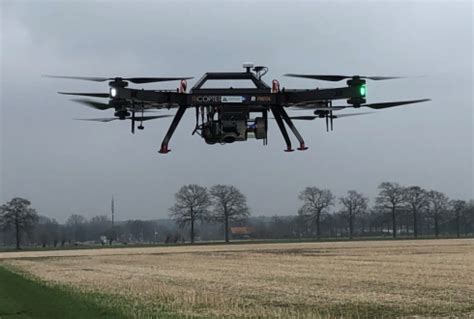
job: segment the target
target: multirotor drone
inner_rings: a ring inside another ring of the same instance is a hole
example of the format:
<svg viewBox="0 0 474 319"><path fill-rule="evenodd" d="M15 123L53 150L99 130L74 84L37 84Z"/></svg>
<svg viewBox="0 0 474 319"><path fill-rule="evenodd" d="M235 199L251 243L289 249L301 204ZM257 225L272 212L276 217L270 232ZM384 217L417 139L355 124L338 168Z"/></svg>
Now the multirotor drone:
<svg viewBox="0 0 474 319"><path fill-rule="evenodd" d="M162 142L159 153L165 154L169 152L169 141L187 109L194 108L196 121L192 135L197 134L203 138L207 144L228 144L253 138L261 140L266 146L268 129L269 111L277 124L286 144L286 152L293 152L286 125L297 138L299 145L298 150L306 150L307 146L292 120L304 120L325 119L327 131L333 130L333 120L342 117L366 114L362 113L334 114L334 112L350 108L368 107L374 109L383 109L403 105L429 101L429 99L424 99L366 104L366 80L388 80L401 78L390 76L363 76L291 74L285 76L325 81L346 81L347 86L334 88L298 89L281 89L278 81L273 79L271 88L261 79L268 71L267 67L244 63L245 72L208 72L187 92L187 81L192 77L138 77L130 78L114 77L110 78L94 77L56 76L47 75L46 77L86 80L100 82L109 81L109 93L89 93L59 92L60 94L110 99L107 103L81 98L72 100L99 110L114 109L114 117L107 118L79 119L88 121L109 122L115 120L131 120L131 133L138 129L144 129L143 122L168 117L172 115L145 115L145 113L158 109L178 109ZM128 88L129 83L139 84L180 80L179 88L175 90L151 90ZM208 83L219 82L232 81L246 82L252 84L251 88L233 87L208 87ZM296 116L289 116L284 108L310 110L312 115ZM333 100L346 100L347 105L333 105Z"/></svg>

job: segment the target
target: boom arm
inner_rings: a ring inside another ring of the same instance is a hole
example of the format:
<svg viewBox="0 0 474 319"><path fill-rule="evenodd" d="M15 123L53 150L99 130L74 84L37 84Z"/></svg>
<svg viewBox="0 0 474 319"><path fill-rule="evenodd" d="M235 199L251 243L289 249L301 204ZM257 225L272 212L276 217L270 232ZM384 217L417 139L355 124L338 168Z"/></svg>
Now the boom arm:
<svg viewBox="0 0 474 319"><path fill-rule="evenodd" d="M241 97L241 103L251 105L273 105L290 106L294 104L342 99L361 98L358 88L354 87L341 87L343 88L299 90L284 90L279 92L273 93L263 91L257 92L253 92L241 89L226 89L204 90L194 93L183 93L171 91L161 91L143 90L124 88L117 88L116 94L113 98L148 102L152 103L173 105L202 106L221 105L226 103L223 98L229 96ZM235 103L234 101L228 103Z"/></svg>

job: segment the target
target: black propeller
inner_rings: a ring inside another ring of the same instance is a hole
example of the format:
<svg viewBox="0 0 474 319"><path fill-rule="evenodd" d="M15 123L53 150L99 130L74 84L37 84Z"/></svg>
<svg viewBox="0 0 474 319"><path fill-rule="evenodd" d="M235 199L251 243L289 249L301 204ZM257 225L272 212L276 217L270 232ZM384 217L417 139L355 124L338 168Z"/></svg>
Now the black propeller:
<svg viewBox="0 0 474 319"><path fill-rule="evenodd" d="M324 117L325 118L326 126L326 130L329 131L329 130L333 131L334 125L333 123L334 119L353 116L363 115L372 113L374 112L354 113L334 115L333 115L332 111L328 111L330 112L327 112L323 115L303 116L299 116L291 117L291 119L298 120L315 120L315 119Z"/></svg>
<svg viewBox="0 0 474 319"><path fill-rule="evenodd" d="M110 109L115 107L107 103L97 102L92 100L86 99L72 99L72 101L80 103L88 106L95 109L101 110L105 110Z"/></svg>
<svg viewBox="0 0 474 319"><path fill-rule="evenodd" d="M173 115L159 115L155 116L144 116L134 117L135 121L145 121L162 118L170 117ZM106 122L110 122L116 120L121 120L121 119L117 117L112 117L114 118L98 118L78 119L74 119L76 120L87 121ZM124 119L127 119L132 120L132 117L128 117Z"/></svg>
<svg viewBox="0 0 474 319"><path fill-rule="evenodd" d="M356 77L362 79L367 79L376 81L381 80L387 80L404 78L406 77L392 76L362 76L356 75L352 76L342 75L324 75L302 74L285 74L285 76L291 77L304 78L317 80L330 81L339 81Z"/></svg>
<svg viewBox="0 0 474 319"><path fill-rule="evenodd" d="M420 99L418 100L401 101L389 102L375 103L367 104L360 105L363 106L368 107L374 109L381 109L393 107L403 105L431 101L431 99Z"/></svg>
<svg viewBox="0 0 474 319"><path fill-rule="evenodd" d="M326 107L322 107L318 105L308 105L306 106L300 106L296 107L292 106L291 108L293 108L291 110L306 110L325 111L335 111L344 109L349 107L351 106L340 106Z"/></svg>
<svg viewBox="0 0 474 319"><path fill-rule="evenodd" d="M330 118L334 119L346 117L362 115L374 113L375 112L365 112L361 113L356 113L342 114L330 116L329 115L325 118ZM311 116L294 116L290 117L291 119L296 120L314 120L318 118L320 118L320 116L313 115Z"/></svg>
<svg viewBox="0 0 474 319"><path fill-rule="evenodd" d="M117 77L111 78L113 77L93 77L71 76L67 76L47 75L43 75L43 77L53 78L70 79L74 79L92 81L98 82L111 81L127 81L138 84L146 83L159 82L169 81L184 80L192 79L194 77L131 77L127 78Z"/></svg>
<svg viewBox="0 0 474 319"><path fill-rule="evenodd" d="M92 108L99 110L104 110L116 108L118 106L122 106L127 109L132 110L143 112L154 112L158 111L156 109L144 108L141 106L134 105L130 105L125 102L124 103L119 105L115 104L113 105L105 103L95 101L87 99L71 99L71 101L86 105Z"/></svg>
<svg viewBox="0 0 474 319"><path fill-rule="evenodd" d="M60 94L65 95L82 96L94 97L101 98L109 98L109 93L86 93L68 92L57 92Z"/></svg>
<svg viewBox="0 0 474 319"><path fill-rule="evenodd" d="M431 99L420 99L416 100L398 101L377 103L363 104L359 106L363 107L367 107L375 109L382 109L409 104L420 103L424 102L431 101ZM322 111L335 111L354 107L351 105L342 106L322 107L315 105L308 105L303 107L291 107L297 110L314 110L315 112Z"/></svg>
<svg viewBox="0 0 474 319"><path fill-rule="evenodd" d="M118 118L96 118L84 119L80 118L82 119L76 119L74 120L87 121L104 122L109 122L120 119Z"/></svg>

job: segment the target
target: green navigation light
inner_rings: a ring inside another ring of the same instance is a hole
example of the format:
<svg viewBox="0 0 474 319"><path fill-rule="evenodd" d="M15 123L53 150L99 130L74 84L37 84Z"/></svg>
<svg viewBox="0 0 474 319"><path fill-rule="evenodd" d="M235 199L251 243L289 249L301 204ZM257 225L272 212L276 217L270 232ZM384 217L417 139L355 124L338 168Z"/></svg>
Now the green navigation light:
<svg viewBox="0 0 474 319"><path fill-rule="evenodd" d="M359 89L359 92L361 96L366 96L366 87L365 85L361 85Z"/></svg>

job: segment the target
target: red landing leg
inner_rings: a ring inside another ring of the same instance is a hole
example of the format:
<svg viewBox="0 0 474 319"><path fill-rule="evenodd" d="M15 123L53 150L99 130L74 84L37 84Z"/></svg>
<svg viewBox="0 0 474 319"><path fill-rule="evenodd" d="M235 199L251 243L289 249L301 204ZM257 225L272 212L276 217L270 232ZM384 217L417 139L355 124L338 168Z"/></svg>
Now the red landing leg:
<svg viewBox="0 0 474 319"><path fill-rule="evenodd" d="M157 152L161 154L166 154L170 152L171 150L168 149L167 145L163 145L159 151Z"/></svg>
<svg viewBox="0 0 474 319"><path fill-rule="evenodd" d="M301 143L299 148L297 148L297 150L302 151L306 150L309 148L303 143Z"/></svg>

